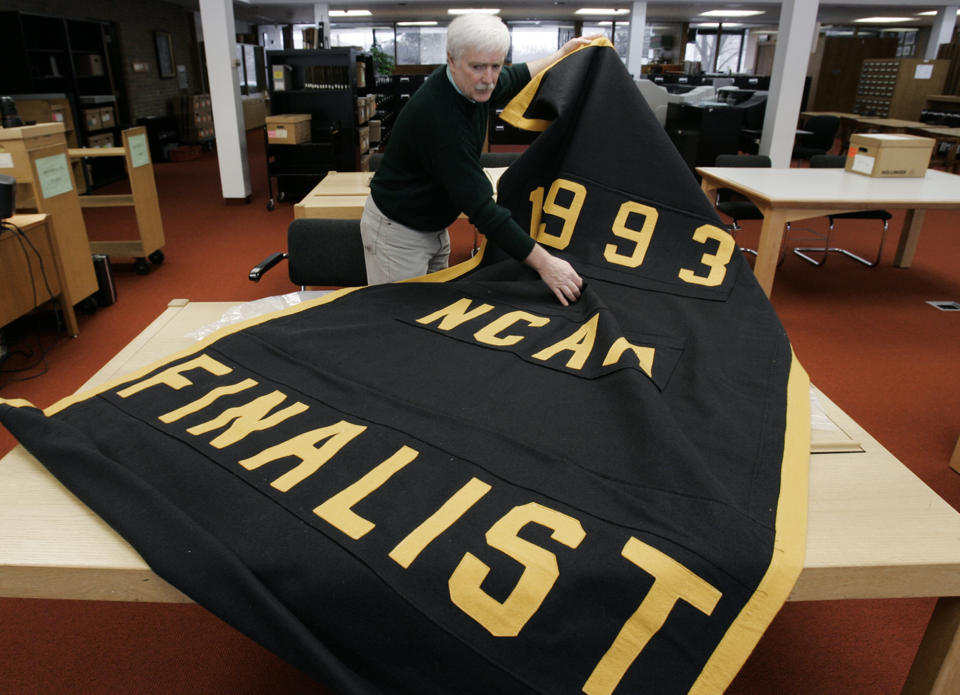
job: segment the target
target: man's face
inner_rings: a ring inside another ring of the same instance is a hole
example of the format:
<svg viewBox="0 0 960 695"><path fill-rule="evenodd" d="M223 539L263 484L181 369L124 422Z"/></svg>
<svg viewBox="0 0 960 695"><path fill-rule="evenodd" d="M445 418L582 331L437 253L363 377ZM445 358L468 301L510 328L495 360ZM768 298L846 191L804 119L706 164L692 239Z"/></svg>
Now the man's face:
<svg viewBox="0 0 960 695"><path fill-rule="evenodd" d="M468 49L455 61L448 52L448 63L454 82L463 94L479 103L488 101L497 82L503 65L504 55L498 52L486 52Z"/></svg>

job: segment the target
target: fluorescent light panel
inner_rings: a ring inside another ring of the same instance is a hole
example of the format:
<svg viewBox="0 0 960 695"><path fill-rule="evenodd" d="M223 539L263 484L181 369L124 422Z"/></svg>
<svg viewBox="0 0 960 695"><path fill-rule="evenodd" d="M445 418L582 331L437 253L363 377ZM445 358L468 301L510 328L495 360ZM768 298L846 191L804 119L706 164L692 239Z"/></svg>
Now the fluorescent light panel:
<svg viewBox="0 0 960 695"><path fill-rule="evenodd" d="M424 21L398 21L397 24L399 26L435 26L439 23L434 20L426 20Z"/></svg>
<svg viewBox="0 0 960 695"><path fill-rule="evenodd" d="M691 23L690 26L694 28L719 28L720 23L714 22L699 22L697 23ZM723 22L723 27L732 28L744 26L742 23L728 22ZM765 30L763 33L771 33Z"/></svg>
<svg viewBox="0 0 960 695"><path fill-rule="evenodd" d="M873 17L860 18L853 20L856 23L869 23L873 24L892 23L896 23L912 21L916 21L915 18L903 17L890 17L877 16Z"/></svg>
<svg viewBox="0 0 960 695"><path fill-rule="evenodd" d="M371 16L371 10L359 9L361 10L330 10L328 14L332 17L348 17Z"/></svg>
<svg viewBox="0 0 960 695"><path fill-rule="evenodd" d="M580 15L587 15L610 16L627 14L631 11L627 9L601 8L583 8L576 10L575 14Z"/></svg>
<svg viewBox="0 0 960 695"><path fill-rule="evenodd" d="M718 9L703 12L698 16L723 17L746 17L764 14L764 11L760 10L746 10L724 9Z"/></svg>
<svg viewBox="0 0 960 695"><path fill-rule="evenodd" d="M476 13L489 14L494 15L499 13L501 9L495 8L455 8L453 9L448 9L447 13L451 15L456 15Z"/></svg>

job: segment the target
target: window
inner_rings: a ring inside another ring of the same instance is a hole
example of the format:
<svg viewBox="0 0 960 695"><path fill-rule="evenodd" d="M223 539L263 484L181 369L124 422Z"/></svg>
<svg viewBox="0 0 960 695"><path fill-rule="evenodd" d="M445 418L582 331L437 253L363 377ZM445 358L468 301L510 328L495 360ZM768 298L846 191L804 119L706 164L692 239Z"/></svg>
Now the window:
<svg viewBox="0 0 960 695"><path fill-rule="evenodd" d="M522 26L512 25L511 30L511 45L510 60L514 63L519 63L543 57L556 51L558 47L558 26Z"/></svg>
<svg viewBox="0 0 960 695"><path fill-rule="evenodd" d="M742 30L728 31L721 31L718 48L718 33L716 29L705 29L697 28L693 41L688 41L684 57L684 61L700 62L701 68L705 73L722 72L736 73L740 71L744 43Z"/></svg>
<svg viewBox="0 0 960 695"><path fill-rule="evenodd" d="M398 27L396 33L396 52L398 65L437 65L446 63L445 43L446 27L415 27Z"/></svg>
<svg viewBox="0 0 960 695"><path fill-rule="evenodd" d="M720 45L717 57L715 71L726 73L735 73L739 72L742 40L742 34L729 34L725 32L720 36Z"/></svg>
<svg viewBox="0 0 960 695"><path fill-rule="evenodd" d="M366 51L369 50L373 42L373 29L370 27L352 27L350 28L331 28L330 36L331 40L331 47L347 47L352 46L359 47Z"/></svg>

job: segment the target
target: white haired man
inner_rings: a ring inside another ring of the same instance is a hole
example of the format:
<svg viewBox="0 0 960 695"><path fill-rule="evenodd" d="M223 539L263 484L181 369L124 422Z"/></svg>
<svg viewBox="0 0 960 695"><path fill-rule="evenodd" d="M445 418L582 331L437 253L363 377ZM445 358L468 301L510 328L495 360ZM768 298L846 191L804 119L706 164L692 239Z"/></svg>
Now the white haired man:
<svg viewBox="0 0 960 695"><path fill-rule="evenodd" d="M503 66L510 42L509 31L500 18L484 14L470 14L457 17L447 28L447 64L434 71L403 108L394 124L383 160L372 180L361 223L368 283L377 284L418 276L447 267L450 250L447 228L463 211L482 234L511 256L532 267L564 306L579 299L583 280L568 262L552 255L530 237L493 198L493 190L480 165L480 155L488 128L489 104L503 106L545 67L591 40L575 37L549 56L522 64Z"/></svg>

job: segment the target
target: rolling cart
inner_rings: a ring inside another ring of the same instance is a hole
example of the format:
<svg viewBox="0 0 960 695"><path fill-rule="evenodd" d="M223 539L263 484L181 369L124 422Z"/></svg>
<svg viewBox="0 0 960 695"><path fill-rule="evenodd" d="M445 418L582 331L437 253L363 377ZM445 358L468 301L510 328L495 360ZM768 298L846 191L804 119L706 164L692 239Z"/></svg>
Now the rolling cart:
<svg viewBox="0 0 960 695"><path fill-rule="evenodd" d="M123 147L83 148L69 148L68 155L73 159L96 157L124 157L131 194L101 195L85 195L79 197L80 208L134 206L139 238L135 240L115 240L90 242L90 252L111 257L131 257L135 259L135 269L138 274L147 274L150 270L150 263L158 265L164 261L164 255L161 249L165 242L158 198L146 130L143 125L122 131Z"/></svg>

